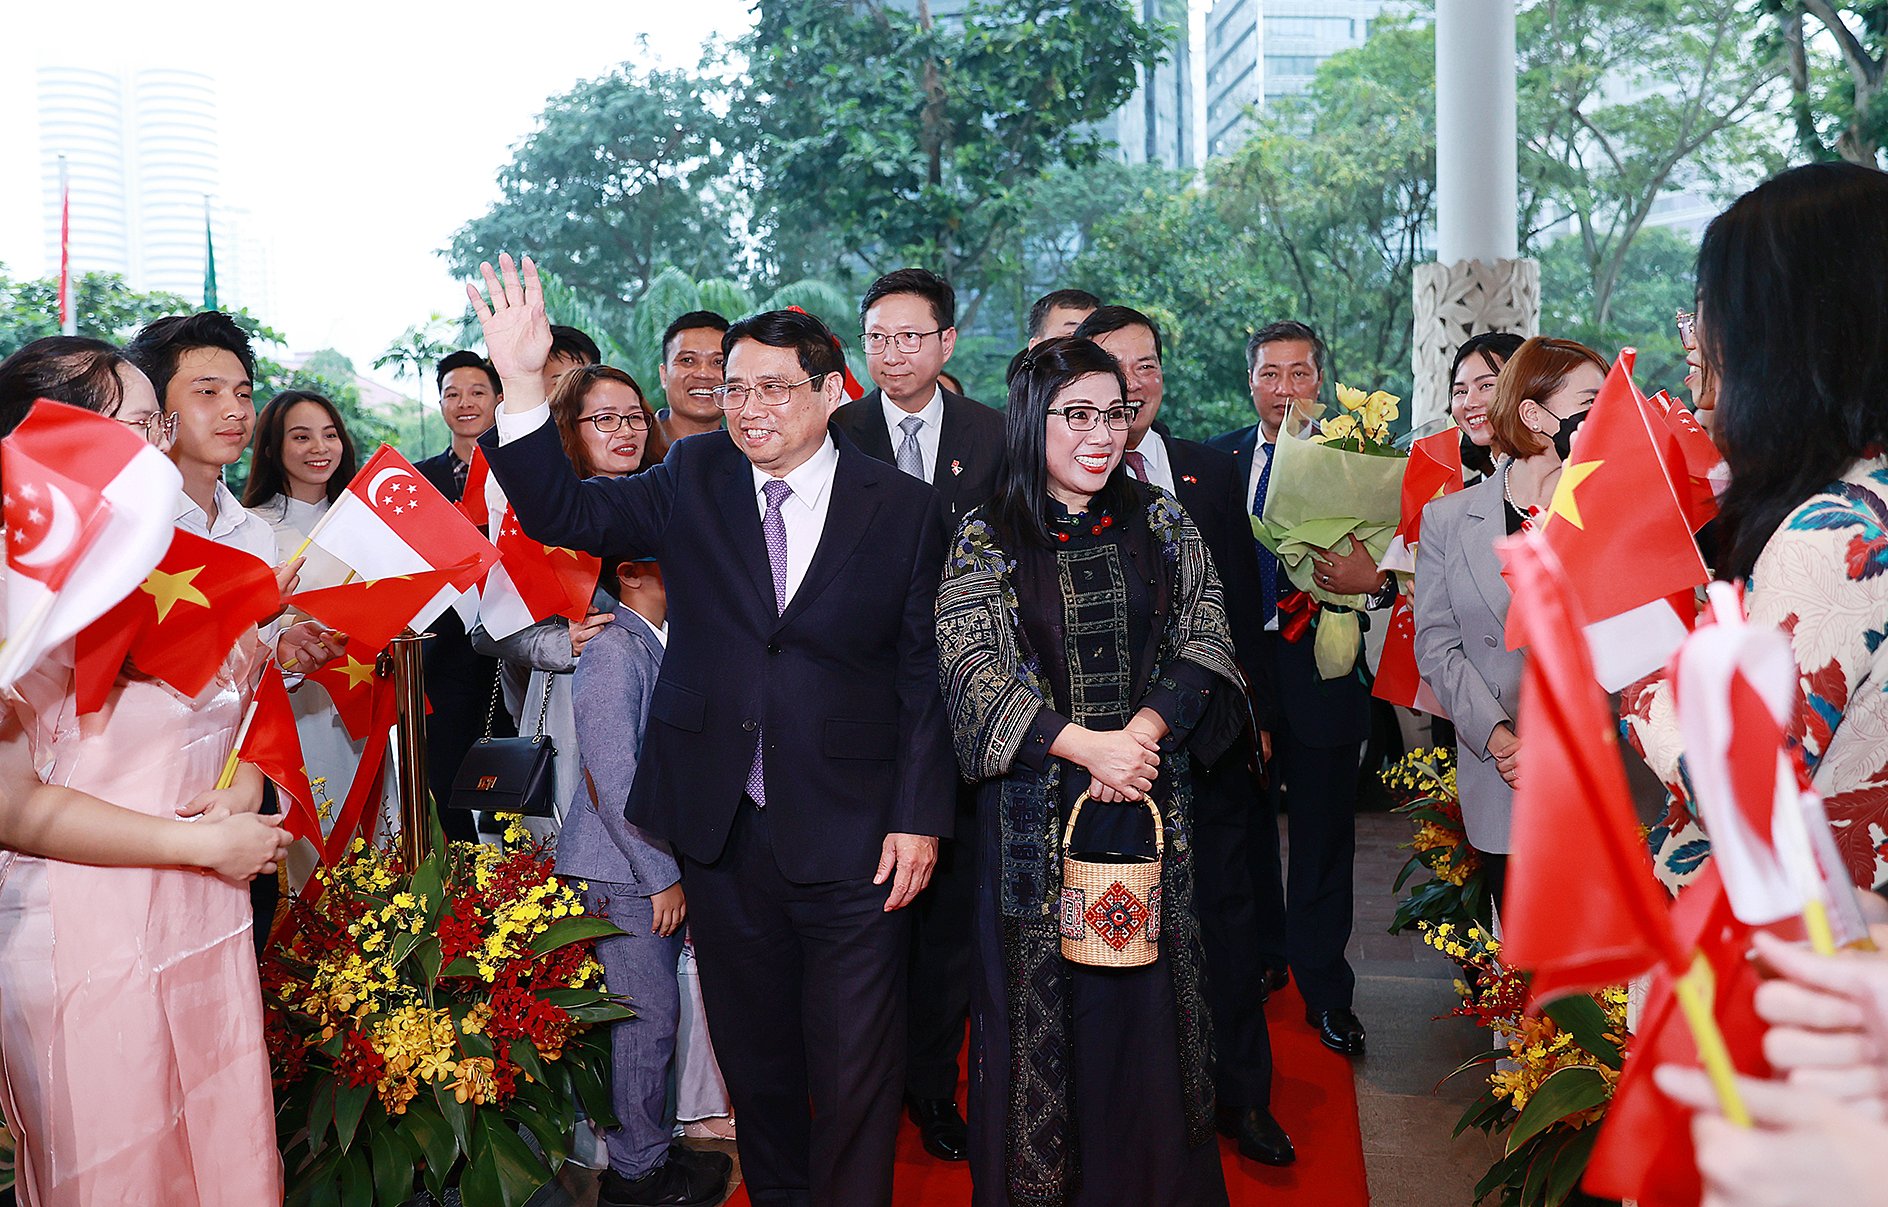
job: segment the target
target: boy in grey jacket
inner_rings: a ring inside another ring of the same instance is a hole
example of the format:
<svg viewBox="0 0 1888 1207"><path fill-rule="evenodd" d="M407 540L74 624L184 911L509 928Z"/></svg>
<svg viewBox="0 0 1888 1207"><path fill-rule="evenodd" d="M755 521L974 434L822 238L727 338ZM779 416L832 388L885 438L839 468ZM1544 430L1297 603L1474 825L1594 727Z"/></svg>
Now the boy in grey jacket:
<svg viewBox="0 0 1888 1207"><path fill-rule="evenodd" d="M637 1017L612 1025L612 1103L621 1126L604 1133L611 1167L601 1175L599 1207L718 1204L726 1190L732 1166L728 1156L673 1146L666 1107L679 1011L678 964L685 910L678 866L667 842L638 830L623 813L638 763L649 700L658 676L666 637L666 594L659 567L653 562L607 558L601 586L618 600L611 622L587 642L574 674L573 703L583 773L564 821L555 856L558 875L587 882L586 908L626 932L596 944L608 991L629 999Z"/></svg>

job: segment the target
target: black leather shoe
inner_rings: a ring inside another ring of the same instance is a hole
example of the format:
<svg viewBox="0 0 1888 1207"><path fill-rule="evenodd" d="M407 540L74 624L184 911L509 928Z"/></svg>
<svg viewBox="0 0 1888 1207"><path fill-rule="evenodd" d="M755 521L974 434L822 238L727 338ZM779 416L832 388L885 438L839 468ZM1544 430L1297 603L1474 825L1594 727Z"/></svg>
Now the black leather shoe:
<svg viewBox="0 0 1888 1207"><path fill-rule="evenodd" d="M1306 1022L1319 1030L1320 1041L1329 1049L1345 1055L1362 1055L1365 1051L1365 1031L1356 1014L1349 1008L1318 1010L1307 1008Z"/></svg>
<svg viewBox="0 0 1888 1207"><path fill-rule="evenodd" d="M1271 1166L1286 1166L1295 1162L1295 1151L1286 1133L1269 1111L1263 1108L1222 1108L1217 1111L1217 1126L1221 1134L1234 1139L1241 1155L1260 1163Z"/></svg>
<svg viewBox="0 0 1888 1207"><path fill-rule="evenodd" d="M1273 994L1283 989L1288 982L1288 971L1284 968L1266 968L1261 975L1259 1001L1261 1005L1265 1004Z"/></svg>
<svg viewBox="0 0 1888 1207"><path fill-rule="evenodd" d="M702 1163L671 1158L639 1179L628 1179L609 1169L603 1171L599 1180L598 1207L710 1207L721 1202L727 1191L731 1166L718 1169Z"/></svg>
<svg viewBox="0 0 1888 1207"><path fill-rule="evenodd" d="M669 1160L703 1169L716 1176L726 1179L733 1175L733 1159L729 1154L711 1149L691 1147L678 1140L672 1142L669 1149Z"/></svg>
<svg viewBox="0 0 1888 1207"><path fill-rule="evenodd" d="M968 1155L968 1141L967 1126L952 1099L930 1099L908 1098L907 1103L908 1116L919 1129L923 1146L928 1153L938 1159L948 1161L965 1161Z"/></svg>

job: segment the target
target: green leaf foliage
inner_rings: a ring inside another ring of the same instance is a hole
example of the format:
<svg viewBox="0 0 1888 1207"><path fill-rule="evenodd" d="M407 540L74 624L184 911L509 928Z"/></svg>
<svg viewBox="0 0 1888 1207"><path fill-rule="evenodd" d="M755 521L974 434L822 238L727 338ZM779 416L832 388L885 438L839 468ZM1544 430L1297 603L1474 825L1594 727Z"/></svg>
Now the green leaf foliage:
<svg viewBox="0 0 1888 1207"><path fill-rule="evenodd" d="M1557 1070L1547 1078L1527 1101L1507 1139L1507 1150L1511 1155L1531 1138L1570 1115L1585 1111L1607 1100L1611 1089L1599 1070L1588 1066L1572 1066Z"/></svg>

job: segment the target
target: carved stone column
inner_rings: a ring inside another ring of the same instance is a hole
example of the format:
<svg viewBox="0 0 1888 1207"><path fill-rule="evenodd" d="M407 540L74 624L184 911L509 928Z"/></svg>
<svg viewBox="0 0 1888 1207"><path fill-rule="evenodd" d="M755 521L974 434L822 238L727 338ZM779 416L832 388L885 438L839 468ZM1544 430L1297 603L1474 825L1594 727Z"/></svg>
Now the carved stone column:
<svg viewBox="0 0 1888 1207"><path fill-rule="evenodd" d="M1445 379L1457 348L1472 334L1495 330L1530 336L1538 332L1540 309L1540 275L1538 262L1524 259L1499 259L1492 262L1476 260L1416 265L1413 276L1414 305L1412 350L1414 391L1411 413L1413 426L1419 429L1447 415L1449 386Z"/></svg>

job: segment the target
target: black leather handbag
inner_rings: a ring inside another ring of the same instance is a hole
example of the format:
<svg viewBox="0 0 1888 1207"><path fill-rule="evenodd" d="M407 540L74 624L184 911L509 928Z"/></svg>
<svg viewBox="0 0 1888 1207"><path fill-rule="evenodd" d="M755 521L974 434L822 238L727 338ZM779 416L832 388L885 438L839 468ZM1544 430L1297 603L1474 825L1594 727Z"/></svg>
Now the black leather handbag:
<svg viewBox="0 0 1888 1207"><path fill-rule="evenodd" d="M467 751L452 784L449 807L486 813L509 813L540 817L554 815L554 744L545 732L552 679L547 674L535 736L492 737L492 730L500 698L500 685L495 681L484 735Z"/></svg>

